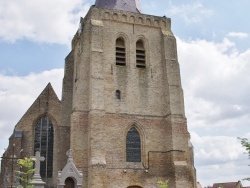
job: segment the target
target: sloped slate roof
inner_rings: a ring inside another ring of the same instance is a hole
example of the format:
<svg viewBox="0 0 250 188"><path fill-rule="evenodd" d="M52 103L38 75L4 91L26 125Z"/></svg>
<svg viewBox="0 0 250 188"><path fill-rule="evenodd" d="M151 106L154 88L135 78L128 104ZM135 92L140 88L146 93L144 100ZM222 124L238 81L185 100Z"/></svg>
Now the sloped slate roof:
<svg viewBox="0 0 250 188"><path fill-rule="evenodd" d="M137 6L136 0L96 0L95 6L98 8L114 9L118 10L122 10L130 12L140 13L140 12Z"/></svg>

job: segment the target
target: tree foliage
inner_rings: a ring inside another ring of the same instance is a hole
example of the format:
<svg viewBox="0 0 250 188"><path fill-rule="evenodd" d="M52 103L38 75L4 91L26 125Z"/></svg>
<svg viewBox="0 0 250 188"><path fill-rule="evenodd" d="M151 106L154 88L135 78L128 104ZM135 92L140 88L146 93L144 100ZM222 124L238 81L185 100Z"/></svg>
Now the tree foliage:
<svg viewBox="0 0 250 188"><path fill-rule="evenodd" d="M238 138L241 142L241 144L246 150L249 157L250 159L250 143L248 139L246 138Z"/></svg>
<svg viewBox="0 0 250 188"><path fill-rule="evenodd" d="M20 168L20 171L15 171L17 177L20 181L22 185L17 186L17 188L31 188L33 187L30 183L32 179L33 174L35 170L34 168L34 164L35 158L31 158L25 157L24 159L20 159L18 160L18 164Z"/></svg>
<svg viewBox="0 0 250 188"><path fill-rule="evenodd" d="M250 160L250 141L246 138L237 138L241 141L241 145L243 146L243 149L244 147L246 151L248 155L248 156ZM250 177L246 178L242 179L244 180L246 180L250 181Z"/></svg>

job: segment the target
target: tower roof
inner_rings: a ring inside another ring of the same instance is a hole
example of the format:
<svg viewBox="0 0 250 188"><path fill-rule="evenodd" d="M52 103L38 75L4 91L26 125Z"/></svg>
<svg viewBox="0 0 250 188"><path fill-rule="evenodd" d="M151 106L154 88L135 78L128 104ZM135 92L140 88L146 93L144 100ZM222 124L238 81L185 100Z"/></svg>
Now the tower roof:
<svg viewBox="0 0 250 188"><path fill-rule="evenodd" d="M113 9L126 11L131 12L139 13L141 12L140 1L141 0L96 0L95 6L99 8Z"/></svg>

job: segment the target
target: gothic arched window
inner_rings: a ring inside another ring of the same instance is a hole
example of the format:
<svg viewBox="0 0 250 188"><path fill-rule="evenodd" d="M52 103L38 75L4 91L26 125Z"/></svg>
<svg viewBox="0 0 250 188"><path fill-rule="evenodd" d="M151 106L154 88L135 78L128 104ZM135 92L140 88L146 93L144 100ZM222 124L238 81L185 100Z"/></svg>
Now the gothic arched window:
<svg viewBox="0 0 250 188"><path fill-rule="evenodd" d="M116 65L120 65L125 66L126 64L126 53L125 42L123 38L119 37L116 41Z"/></svg>
<svg viewBox="0 0 250 188"><path fill-rule="evenodd" d="M137 41L136 44L136 67L141 68L145 68L146 66L146 57L144 45L142 40L141 39Z"/></svg>
<svg viewBox="0 0 250 188"><path fill-rule="evenodd" d="M45 157L45 161L41 162L40 170L40 174L42 178L50 178L52 177L53 167L53 155L54 135L54 131L53 126L51 122L47 116L44 116L38 120L35 126L34 148L34 154L36 151L40 151L41 155L41 156Z"/></svg>
<svg viewBox="0 0 250 188"><path fill-rule="evenodd" d="M126 139L126 161L129 162L141 162L141 144L140 137L139 133L135 127L133 127L128 131Z"/></svg>

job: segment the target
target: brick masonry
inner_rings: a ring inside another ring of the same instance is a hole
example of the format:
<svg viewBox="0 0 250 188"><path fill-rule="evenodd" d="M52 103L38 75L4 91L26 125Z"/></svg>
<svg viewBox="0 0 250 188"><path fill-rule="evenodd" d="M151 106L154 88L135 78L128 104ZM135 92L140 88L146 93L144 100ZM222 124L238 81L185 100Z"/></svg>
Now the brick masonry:
<svg viewBox="0 0 250 188"><path fill-rule="evenodd" d="M54 141L54 150L53 179L46 180L49 187L56 184L57 172L63 168L67 161L66 151L70 148L74 151L74 162L77 168L83 172L83 188L125 188L136 185L145 188L152 188L160 180L169 180L170 188L196 188L195 170L193 162L193 152L190 142L190 136L188 132L184 108L184 104L177 53L176 40L171 30L171 20L167 18L117 10L97 8L92 6L85 18L81 18L81 26L72 40L72 50L65 60L65 74L63 79L62 100L58 100L50 84L45 89L34 103L17 124L16 129L24 131L20 147L24 149L22 156L28 156L33 155L34 127L37 120L46 113L54 125L55 132ZM131 127L135 127L140 134L141 144L141 162L132 163L126 161L126 136ZM126 54L126 66L116 66L115 46L117 37L121 37L125 40ZM144 45L146 58L146 68L136 68L136 44L137 40L142 40ZM2 169L0 180L2 182L6 164L2 162ZM116 99L115 94L116 90L121 91L121 100ZM13 139L11 136L9 148L4 155L9 155Z"/></svg>

